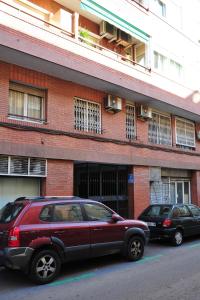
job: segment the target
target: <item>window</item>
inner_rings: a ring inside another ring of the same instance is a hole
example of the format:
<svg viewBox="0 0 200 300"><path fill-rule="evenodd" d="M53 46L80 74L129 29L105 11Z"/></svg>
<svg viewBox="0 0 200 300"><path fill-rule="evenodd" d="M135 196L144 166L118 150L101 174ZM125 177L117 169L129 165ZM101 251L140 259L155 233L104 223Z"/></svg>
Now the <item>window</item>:
<svg viewBox="0 0 200 300"><path fill-rule="evenodd" d="M176 144L181 147L185 148L194 148L195 146L195 126L193 122L182 119L176 118Z"/></svg>
<svg viewBox="0 0 200 300"><path fill-rule="evenodd" d="M180 78L182 75L182 66L178 63L175 61L171 59L170 60L170 67L169 71L170 75L174 78Z"/></svg>
<svg viewBox="0 0 200 300"><path fill-rule="evenodd" d="M189 211L187 207L185 206L181 206L183 207L179 207L180 215L180 217L187 217L191 216Z"/></svg>
<svg viewBox="0 0 200 300"><path fill-rule="evenodd" d="M156 51L154 51L154 68L161 73L175 80L177 79L181 79L183 74L183 66L179 63L172 59L165 56L161 54Z"/></svg>
<svg viewBox="0 0 200 300"><path fill-rule="evenodd" d="M103 207L103 206L95 204L91 204L87 203L89 204L84 204L84 209L85 207L86 214L89 220L94 221L107 221L111 219L112 217L112 212Z"/></svg>
<svg viewBox="0 0 200 300"><path fill-rule="evenodd" d="M44 121L44 100L45 92L42 90L37 89L17 84L13 83L10 83L9 94L9 116L16 119L28 120L31 121L40 122Z"/></svg>
<svg viewBox="0 0 200 300"><path fill-rule="evenodd" d="M3 175L8 175L31 176L46 177L47 169L47 163L46 159L40 158L18 157L20 156L8 156L0 155L0 174Z"/></svg>
<svg viewBox="0 0 200 300"><path fill-rule="evenodd" d="M149 210L145 213L146 216L153 217L158 216L156 217L163 216L168 216L170 212L171 208L171 206L161 206L157 205L159 206L154 205L156 206L151 206Z"/></svg>
<svg viewBox="0 0 200 300"><path fill-rule="evenodd" d="M75 129L83 131L90 131L96 133L101 133L101 118L100 105L96 103L91 102L77 98L75 98L74 101L74 115L75 121L74 125Z"/></svg>
<svg viewBox="0 0 200 300"><path fill-rule="evenodd" d="M132 140L136 138L135 121L135 107L131 105L126 105L126 138L130 140Z"/></svg>
<svg viewBox="0 0 200 300"><path fill-rule="evenodd" d="M24 206L23 204L9 203L7 205L3 207L0 211L0 223L5 223L10 222L16 218L19 213L20 213Z"/></svg>
<svg viewBox="0 0 200 300"><path fill-rule="evenodd" d="M76 222L83 221L83 218L80 206L79 204L59 204L54 206L53 221L58 222Z"/></svg>
<svg viewBox="0 0 200 300"><path fill-rule="evenodd" d="M153 2L154 12L160 16L165 17L166 17L166 4L163 2L159 0L153 0Z"/></svg>
<svg viewBox="0 0 200 300"><path fill-rule="evenodd" d="M189 209L190 209L194 217L195 216L200 216L200 209L197 207L193 205L189 205Z"/></svg>
<svg viewBox="0 0 200 300"><path fill-rule="evenodd" d="M167 66L167 58L161 54L155 51L154 52L154 68L162 72L164 71L166 74Z"/></svg>
<svg viewBox="0 0 200 300"><path fill-rule="evenodd" d="M171 145L171 120L169 116L162 115L154 112L152 114L152 118L149 122L149 142L156 144Z"/></svg>
<svg viewBox="0 0 200 300"><path fill-rule="evenodd" d="M47 205L49 206L45 206L42 210L40 214L40 220L48 222L48 221L52 221L53 215L53 205Z"/></svg>

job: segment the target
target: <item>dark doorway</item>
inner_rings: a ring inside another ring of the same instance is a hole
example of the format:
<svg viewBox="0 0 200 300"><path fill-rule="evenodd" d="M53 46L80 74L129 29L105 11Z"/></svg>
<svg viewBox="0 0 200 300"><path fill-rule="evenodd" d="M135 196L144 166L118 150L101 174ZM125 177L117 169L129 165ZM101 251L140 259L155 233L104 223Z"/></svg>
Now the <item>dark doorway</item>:
<svg viewBox="0 0 200 300"><path fill-rule="evenodd" d="M75 173L74 188L74 194L80 197L92 199L103 203L123 216L128 218L128 167L126 166L107 165L84 163L75 163L75 168L74 175Z"/></svg>

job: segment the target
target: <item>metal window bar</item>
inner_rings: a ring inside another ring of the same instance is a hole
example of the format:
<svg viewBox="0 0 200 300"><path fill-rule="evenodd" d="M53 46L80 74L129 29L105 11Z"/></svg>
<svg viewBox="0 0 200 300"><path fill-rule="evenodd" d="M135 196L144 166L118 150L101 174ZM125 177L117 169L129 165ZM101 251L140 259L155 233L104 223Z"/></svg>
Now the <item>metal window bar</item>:
<svg viewBox="0 0 200 300"><path fill-rule="evenodd" d="M100 106L99 104L80 99L76 98L74 100L74 111L75 123L74 125L75 129L83 131L90 131L96 133L101 133L101 121Z"/></svg>
<svg viewBox="0 0 200 300"><path fill-rule="evenodd" d="M177 119L176 120L176 143L179 145L194 148L195 146L195 128L194 123L189 122L185 120Z"/></svg>
<svg viewBox="0 0 200 300"><path fill-rule="evenodd" d="M135 121L135 107L130 105L127 105L126 108L126 138L130 140L134 140L136 138Z"/></svg>
<svg viewBox="0 0 200 300"><path fill-rule="evenodd" d="M172 144L171 137L171 120L169 116L166 116L155 113L152 114L152 118L149 122L149 142L156 144L170 145Z"/></svg>

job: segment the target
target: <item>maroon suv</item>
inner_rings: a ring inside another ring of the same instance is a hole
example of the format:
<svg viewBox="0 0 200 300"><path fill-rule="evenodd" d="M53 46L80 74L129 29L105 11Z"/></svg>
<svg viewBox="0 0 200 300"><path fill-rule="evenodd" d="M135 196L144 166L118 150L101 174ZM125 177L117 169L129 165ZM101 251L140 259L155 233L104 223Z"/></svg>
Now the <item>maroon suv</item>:
<svg viewBox="0 0 200 300"><path fill-rule="evenodd" d="M86 200L75 197L48 197L26 198L24 197L7 204L0 212L0 264L11 269L19 269L28 273L32 280L40 284L50 282L58 275L62 263L68 261L105 255L119 252L126 256L129 260L134 261L139 259L143 256L144 246L149 237L149 231L145 222L133 220L125 220L109 208L102 204L91 200Z"/></svg>

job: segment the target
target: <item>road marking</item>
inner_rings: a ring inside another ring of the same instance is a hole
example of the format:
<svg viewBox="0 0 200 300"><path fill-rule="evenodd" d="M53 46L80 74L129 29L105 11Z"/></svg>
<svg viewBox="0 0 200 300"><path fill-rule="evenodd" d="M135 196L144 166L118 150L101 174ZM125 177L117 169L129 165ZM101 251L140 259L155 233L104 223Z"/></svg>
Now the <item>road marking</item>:
<svg viewBox="0 0 200 300"><path fill-rule="evenodd" d="M116 271L114 270L116 269L111 267L110 269L105 271L106 270L100 270L96 272L91 272L83 274L79 276L70 277L62 280L58 280L49 284L48 285L48 286L53 287L65 284L74 282L79 281L86 279L91 278L97 275L99 274L97 273L104 273ZM140 260L135 262L137 264L142 264L147 262L154 261L159 259L164 256L160 254L161 255L147 256L146 256ZM118 271L124 269L128 269L130 268L130 264L128 268L126 266L122 265L119 269L119 266L117 267Z"/></svg>
<svg viewBox="0 0 200 300"><path fill-rule="evenodd" d="M142 264L147 262L156 260L161 258L162 257L164 256L161 254L158 255L150 256L146 256L142 259L138 261L135 262L138 264Z"/></svg>
<svg viewBox="0 0 200 300"><path fill-rule="evenodd" d="M76 276L68 278L62 280L58 280L47 285L53 287L68 283L70 283L78 281L85 279L87 279L92 277L97 274L93 273L95 272L89 272L91 273L86 273L79 276Z"/></svg>
<svg viewBox="0 0 200 300"><path fill-rule="evenodd" d="M194 244L186 246L189 248L193 248L200 247L200 243L196 243Z"/></svg>

